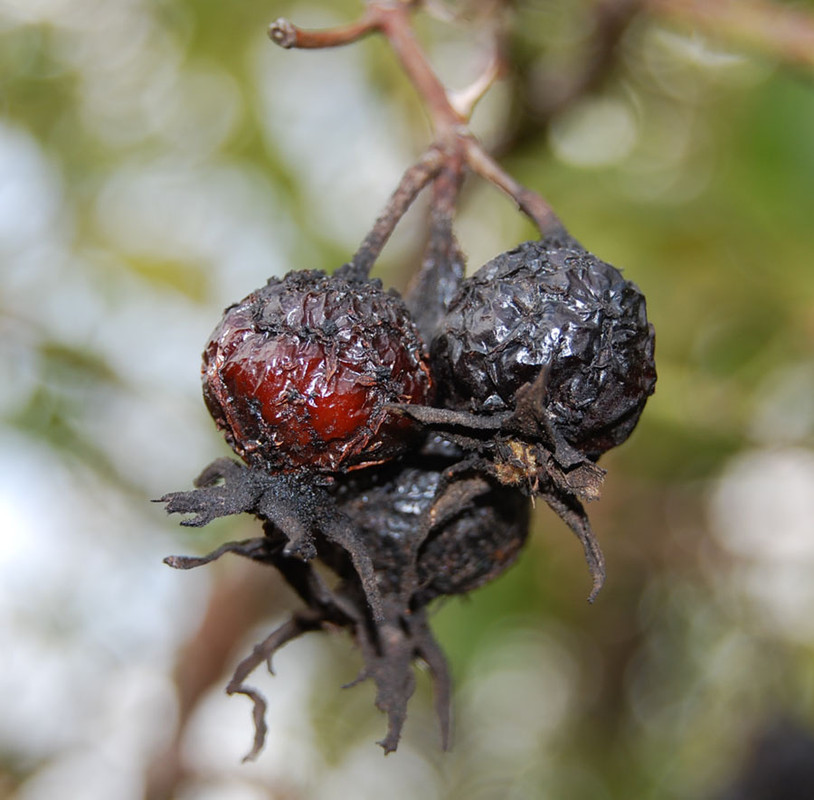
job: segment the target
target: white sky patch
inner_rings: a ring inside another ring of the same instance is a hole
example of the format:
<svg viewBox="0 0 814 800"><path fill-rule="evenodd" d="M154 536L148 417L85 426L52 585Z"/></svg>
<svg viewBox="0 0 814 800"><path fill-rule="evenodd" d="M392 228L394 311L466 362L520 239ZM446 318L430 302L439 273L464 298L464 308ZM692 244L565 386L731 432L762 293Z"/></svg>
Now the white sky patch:
<svg viewBox="0 0 814 800"><path fill-rule="evenodd" d="M709 510L712 531L722 546L736 558L730 579L734 591L745 597L756 611L755 620L774 635L779 633L793 640L814 642L814 582L811 578L814 567L814 452L808 449L788 447L780 450L753 450L735 457L724 471L710 497Z"/></svg>
<svg viewBox="0 0 814 800"><path fill-rule="evenodd" d="M36 758L61 749L98 739L98 727L109 727L108 744L116 740L121 751L145 753L145 735L120 730L126 716L138 728L138 714L120 714L116 705L130 697L121 687L129 685L139 697L145 680L145 695L166 697L165 681L178 641L194 628L203 609L208 578L204 573L182 580L160 561L173 548L170 538L156 528L131 502L74 465L64 464L51 452L24 438L3 432L0 465L0 614L0 747L23 758ZM141 720L152 727L156 707Z"/></svg>
<svg viewBox="0 0 814 800"><path fill-rule="evenodd" d="M365 233L372 225L403 172L413 160L409 145L409 134L401 129L388 101L370 90L361 51L353 48L340 48L326 53L283 51L262 41L253 55L253 66L266 135L272 149L285 156L305 192L314 217L324 224L327 234L354 250ZM305 26L323 26L333 21L322 17L312 20L303 8L298 14L298 24Z"/></svg>
<svg viewBox="0 0 814 800"><path fill-rule="evenodd" d="M804 441L814 433L814 363L805 362L784 366L767 374L764 384L756 393L758 399L750 428L750 434L757 442L767 444L774 443L793 444Z"/></svg>
<svg viewBox="0 0 814 800"><path fill-rule="evenodd" d="M768 562L788 564L804 561L814 567L814 452L803 448L787 448L780 450L756 450L745 452L729 463L711 497L710 508L712 526L716 536L724 547L737 556Z"/></svg>
<svg viewBox="0 0 814 800"><path fill-rule="evenodd" d="M135 257L192 262L206 268L209 280L214 282L213 292L223 305L239 300L271 276L287 271L290 264L288 253L294 236L290 218L267 181L238 163L215 163L193 168L158 160L151 163L136 162L126 163L111 176L100 189L95 208L95 221L102 236L115 249Z"/></svg>
<svg viewBox="0 0 814 800"><path fill-rule="evenodd" d="M26 131L0 121L0 255L8 256L37 243L54 238L60 215L62 192L59 176L33 138Z"/></svg>

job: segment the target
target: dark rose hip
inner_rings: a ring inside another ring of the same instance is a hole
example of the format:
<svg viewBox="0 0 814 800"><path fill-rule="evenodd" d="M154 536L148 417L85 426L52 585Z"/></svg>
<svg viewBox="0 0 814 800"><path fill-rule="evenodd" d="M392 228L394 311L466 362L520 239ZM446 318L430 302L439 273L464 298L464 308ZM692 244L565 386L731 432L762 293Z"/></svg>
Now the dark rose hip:
<svg viewBox="0 0 814 800"><path fill-rule="evenodd" d="M570 444L592 459L624 441L633 429L655 384L654 333L647 320L644 296L634 284L624 279L619 270L595 257L567 234L523 244L494 258L463 283L452 303L432 346L432 363L445 406L485 413L513 409L516 392L546 371L544 405L554 425Z"/></svg>
<svg viewBox="0 0 814 800"><path fill-rule="evenodd" d="M531 501L515 489L494 484L484 484L482 492L439 520L425 532L423 526L439 495L443 473L441 469L425 469L409 466L385 475L365 475L363 479L352 477L338 489L338 505L360 531L378 574L384 594L403 593L406 576L411 575L416 584L407 593L413 608L421 608L438 596L468 593L496 577L514 563L527 537ZM413 565L416 569L414 575L407 570Z"/></svg>
<svg viewBox="0 0 814 800"><path fill-rule="evenodd" d="M373 282L351 282L316 271L291 272L281 280L275 279L227 310L206 347L203 358L203 386L206 405L231 446L248 464L274 471L291 471L302 467L329 472L381 463L401 451L408 444L411 432L409 423L385 410L388 403L422 403L428 400L431 384L422 344L401 300Z"/></svg>

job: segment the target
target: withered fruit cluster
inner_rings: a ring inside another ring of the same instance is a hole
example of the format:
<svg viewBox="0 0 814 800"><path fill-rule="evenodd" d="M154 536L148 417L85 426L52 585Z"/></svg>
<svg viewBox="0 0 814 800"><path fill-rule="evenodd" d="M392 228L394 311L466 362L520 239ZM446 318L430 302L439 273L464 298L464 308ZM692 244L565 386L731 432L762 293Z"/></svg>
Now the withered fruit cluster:
<svg viewBox="0 0 814 800"><path fill-rule="evenodd" d="M427 607L435 598L468 592L499 575L517 556L528 534L530 499L542 496L581 539L593 579L592 600L604 581L604 562L581 502L598 496L604 473L596 459L630 435L655 384L654 337L640 290L562 231L498 256L465 280L459 275L433 298L408 294L406 300L345 268L330 277L319 271L290 272L228 308L206 346L203 361L204 399L218 427L244 464L220 458L196 480L196 490L163 496L168 511L193 515L181 523L198 527L219 516L248 512L263 521L263 537L226 544L207 556L167 558L173 567L192 568L231 552L275 567L305 604L239 665L226 691L248 695L255 703L255 757L265 740L264 700L244 679L286 642L307 631L339 626L350 630L365 662L360 677L375 680L378 706L388 715L388 733L381 743L386 752L396 749L414 684L413 661L423 659L433 676L444 746L449 740L450 683L445 660L428 627ZM317 559L336 577L333 582L314 566Z"/></svg>

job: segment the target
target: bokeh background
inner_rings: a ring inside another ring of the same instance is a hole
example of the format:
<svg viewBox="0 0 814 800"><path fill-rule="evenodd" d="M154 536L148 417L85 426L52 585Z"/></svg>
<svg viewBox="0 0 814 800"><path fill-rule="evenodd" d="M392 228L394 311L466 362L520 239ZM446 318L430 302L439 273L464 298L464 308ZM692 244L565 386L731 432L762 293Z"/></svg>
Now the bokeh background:
<svg viewBox="0 0 814 800"><path fill-rule="evenodd" d="M645 12L632 19L585 92L568 92L595 53L592 2L519 0L509 31L510 75L482 102L472 124L513 175L548 198L577 237L643 288L657 332L658 386L632 439L602 462L609 472L603 498L589 509L608 560L608 583L594 606L586 605L589 579L577 541L547 508L538 508L531 540L520 562L493 585L436 607L433 626L449 657L456 687L455 747L441 754L427 675L421 674L400 750L385 759L374 742L386 732L369 684L343 689L361 665L346 635L308 635L275 658L276 677L256 676L269 701L269 743L256 764L240 764L252 738L249 701L222 693L234 664L297 603L272 571L227 559L198 572L173 573L161 558L257 534L252 519L230 519L190 533L148 500L187 487L205 463L228 452L200 402L199 352L224 307L288 268L335 268L350 256L429 133L422 110L384 43L373 39L335 51L284 52L264 36L269 21L283 14L306 26L353 20L362 5L355 0L0 0L0 799L298 800L347 797L433 800L795 797L814 761L814 160L814 72L789 64L782 44L753 52L734 39ZM472 268L535 233L496 190L471 179L463 197L458 231ZM445 4L471 18L459 26L423 16L418 29L443 78L455 88L467 84L483 65L486 44L476 18L485 8ZM403 288L422 251L422 203L404 221L375 271L388 284ZM755 794L756 778L786 775L786 793ZM777 3L814 15L813 3Z"/></svg>

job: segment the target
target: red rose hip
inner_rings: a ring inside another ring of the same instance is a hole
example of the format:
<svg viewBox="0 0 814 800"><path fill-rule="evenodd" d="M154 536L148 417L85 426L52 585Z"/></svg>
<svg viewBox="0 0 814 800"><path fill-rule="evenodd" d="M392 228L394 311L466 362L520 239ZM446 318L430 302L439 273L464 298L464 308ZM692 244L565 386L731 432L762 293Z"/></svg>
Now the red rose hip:
<svg viewBox="0 0 814 800"><path fill-rule="evenodd" d="M282 280L274 279L226 311L203 353L203 392L207 407L232 448L251 466L277 472L307 468L323 472L334 472L376 464L395 456L407 446L413 432L407 421L386 411L387 403L425 403L430 395L431 382L423 345L401 299L382 290L378 282L351 282L316 271L289 272Z"/></svg>

